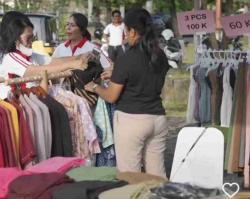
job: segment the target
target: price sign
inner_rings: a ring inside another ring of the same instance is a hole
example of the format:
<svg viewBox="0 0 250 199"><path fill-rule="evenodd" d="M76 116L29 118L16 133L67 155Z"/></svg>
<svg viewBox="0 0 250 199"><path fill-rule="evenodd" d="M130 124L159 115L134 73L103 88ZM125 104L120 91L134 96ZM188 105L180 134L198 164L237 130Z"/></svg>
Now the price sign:
<svg viewBox="0 0 250 199"><path fill-rule="evenodd" d="M201 10L197 11L193 11L183 12L177 14L178 25L179 33L183 35L187 35L194 34L199 32L203 32L208 33L215 32L214 13L213 11Z"/></svg>
<svg viewBox="0 0 250 199"><path fill-rule="evenodd" d="M241 14L243 15L231 16L222 17L222 25L225 32L228 37L233 37L242 35L246 35L250 34L250 14Z"/></svg>

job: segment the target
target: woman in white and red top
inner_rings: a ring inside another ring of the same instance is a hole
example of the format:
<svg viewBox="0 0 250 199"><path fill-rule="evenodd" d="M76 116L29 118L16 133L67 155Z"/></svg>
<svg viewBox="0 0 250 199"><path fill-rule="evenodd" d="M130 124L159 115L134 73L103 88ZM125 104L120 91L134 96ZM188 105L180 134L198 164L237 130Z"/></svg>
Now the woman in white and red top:
<svg viewBox="0 0 250 199"><path fill-rule="evenodd" d="M33 39L33 25L30 21L28 17L21 13L16 11L11 11L6 13L3 17L1 24L0 33L0 57L1 61L0 66L0 77L7 79L11 77L17 76L21 77L26 76L33 76L39 74L46 69L50 73L63 71L73 69L86 69L89 56L87 55L83 55L75 57L55 59L52 60L47 57L33 53L31 48ZM7 95L11 88L0 83L0 99L6 99Z"/></svg>
<svg viewBox="0 0 250 199"><path fill-rule="evenodd" d="M69 18L67 23L66 26L66 33L68 36L68 40L63 43L60 44L55 50L52 56L54 58L64 57L71 56L79 55L79 54L91 52L95 49L99 51L100 53L99 47L94 44L89 40L91 40L91 36L87 29L88 24L88 20L83 14L79 13L73 13ZM104 68L108 68L110 65L110 63L104 55L105 54L101 53L100 58L101 63Z"/></svg>

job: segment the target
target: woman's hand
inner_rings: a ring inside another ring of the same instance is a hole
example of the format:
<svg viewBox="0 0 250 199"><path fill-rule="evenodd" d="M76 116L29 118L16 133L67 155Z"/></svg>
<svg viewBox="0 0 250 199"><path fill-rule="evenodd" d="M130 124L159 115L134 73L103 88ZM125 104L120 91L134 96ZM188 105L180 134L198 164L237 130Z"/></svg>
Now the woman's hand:
<svg viewBox="0 0 250 199"><path fill-rule="evenodd" d="M83 53L85 54L81 54L77 56L76 57L74 61L75 62L73 68L76 69L83 70L87 69L88 65L88 62L91 57L91 53Z"/></svg>
<svg viewBox="0 0 250 199"><path fill-rule="evenodd" d="M105 69L105 70L101 75L101 79L104 80L109 80L111 78L113 69L113 64L114 66L113 62L110 62L110 67Z"/></svg>
<svg viewBox="0 0 250 199"><path fill-rule="evenodd" d="M101 79L103 80L107 80L111 78L112 74L112 71L114 70L108 70L104 71L101 75Z"/></svg>
<svg viewBox="0 0 250 199"><path fill-rule="evenodd" d="M84 86L85 90L90 91L88 92L93 92L94 94L95 90L95 89L98 85L92 81L90 82Z"/></svg>

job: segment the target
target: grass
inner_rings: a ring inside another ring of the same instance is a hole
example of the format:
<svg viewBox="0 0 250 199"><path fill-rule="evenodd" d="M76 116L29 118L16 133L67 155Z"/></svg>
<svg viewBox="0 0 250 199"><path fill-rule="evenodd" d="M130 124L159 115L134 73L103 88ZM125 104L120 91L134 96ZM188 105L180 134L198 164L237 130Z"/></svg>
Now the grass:
<svg viewBox="0 0 250 199"><path fill-rule="evenodd" d="M188 91L187 90L183 88L181 92L183 93L179 93L179 91L176 91L176 86L174 86L176 83L176 81L185 81L190 78L189 73L188 71L184 70L177 70L173 69L169 71L167 78L168 83L164 87L166 95L164 99L163 97L163 105L166 111L167 118L168 117L179 117L184 118L186 114L187 102L187 100L184 100L182 95L182 100L180 100L180 94L185 94L184 95L184 98L188 99L187 98Z"/></svg>
<svg viewBox="0 0 250 199"><path fill-rule="evenodd" d="M183 64L187 65L194 64L195 60L194 51L194 44L192 43L188 43L188 44L185 49L183 60Z"/></svg>
<svg viewBox="0 0 250 199"><path fill-rule="evenodd" d="M184 69L177 69L179 70L174 69L170 69L168 73L168 78L173 79L189 79L189 71L188 71Z"/></svg>
<svg viewBox="0 0 250 199"><path fill-rule="evenodd" d="M163 102L163 105L166 111L166 115L169 117L185 117L186 115L186 111L187 105L186 103L172 102Z"/></svg>

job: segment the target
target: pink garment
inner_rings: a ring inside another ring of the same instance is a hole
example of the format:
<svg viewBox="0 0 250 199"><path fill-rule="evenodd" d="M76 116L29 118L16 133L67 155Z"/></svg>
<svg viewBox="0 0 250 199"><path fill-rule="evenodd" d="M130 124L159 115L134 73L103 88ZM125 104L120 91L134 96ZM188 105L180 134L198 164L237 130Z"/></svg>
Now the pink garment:
<svg viewBox="0 0 250 199"><path fill-rule="evenodd" d="M65 173L71 169L74 168L82 166L86 165L85 164L85 159L83 159L75 157L55 157L48 159L41 162L25 170L34 173L45 173L54 172L61 173Z"/></svg>
<svg viewBox="0 0 250 199"><path fill-rule="evenodd" d="M23 171L21 170L17 167L13 167L11 168L0 168L0 199L7 199L8 187L11 182L18 177L22 175L29 174L29 172Z"/></svg>
<svg viewBox="0 0 250 199"><path fill-rule="evenodd" d="M85 135L88 142L88 145L90 153L91 154L101 153L100 148L99 143L97 139L97 135L95 126L92 118L92 114L88 103L87 103L86 99L82 98L83 97L78 96L73 93L69 91L65 91L65 93L69 96L70 96L76 100L80 109L81 117L82 118Z"/></svg>
<svg viewBox="0 0 250 199"><path fill-rule="evenodd" d="M89 158L92 154L100 153L101 152L99 144L97 137L96 129L94 124L91 111L88 103L85 98L76 95L70 91L63 90L61 87L51 87L49 93L50 95L54 97L58 95L61 95L74 101L74 104L78 105L77 106L77 115L79 112L78 118L74 117L75 121L77 118L78 122L78 126L76 133L77 142L78 146L80 144L80 148L78 147L78 151L82 152L77 154L78 157L84 155L85 158ZM83 130L79 131L81 130L78 128L83 128ZM73 142L74 144L74 140L73 138Z"/></svg>
<svg viewBox="0 0 250 199"><path fill-rule="evenodd" d="M85 147L86 143L86 140L84 134L85 134L83 126L83 122L82 122L80 110L77 103L75 102L74 98L68 97L67 96L67 95L58 94L53 97L64 106L68 114L71 128L71 134L72 138L73 150L74 157L84 158L88 158L89 154L89 151L87 147Z"/></svg>

